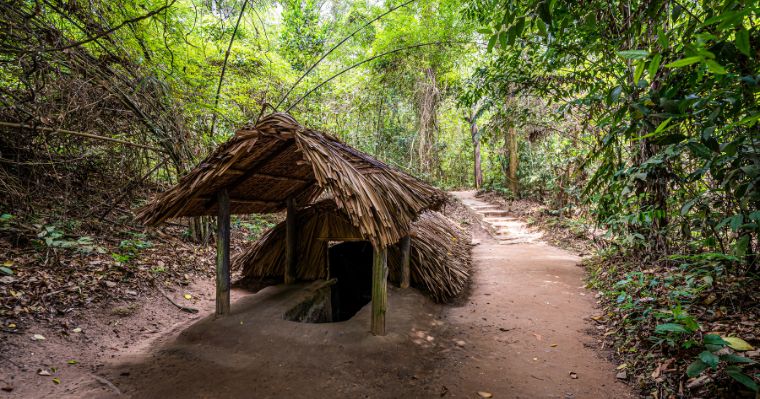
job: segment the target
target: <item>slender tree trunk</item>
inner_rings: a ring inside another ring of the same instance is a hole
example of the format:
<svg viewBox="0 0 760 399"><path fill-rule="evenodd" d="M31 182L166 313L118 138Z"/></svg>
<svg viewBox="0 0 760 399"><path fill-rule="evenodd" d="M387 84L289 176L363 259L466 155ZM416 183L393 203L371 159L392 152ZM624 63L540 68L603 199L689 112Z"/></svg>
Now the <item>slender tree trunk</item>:
<svg viewBox="0 0 760 399"><path fill-rule="evenodd" d="M435 132L437 128L437 120L436 116L439 98L439 91L437 87L436 76L436 71L432 68L428 68L424 70L425 76L425 81L418 85L418 94L417 94L419 105L419 128L418 157L420 170L428 177L433 177L434 170L433 165L436 160L434 149L435 145Z"/></svg>
<svg viewBox="0 0 760 399"><path fill-rule="evenodd" d="M508 137L508 152L509 156L508 179L509 187L514 197L518 199L520 195L519 190L519 184L517 175L519 159L517 137L516 130L513 124L510 124L507 133Z"/></svg>
<svg viewBox="0 0 760 399"><path fill-rule="evenodd" d="M476 189L480 189L482 185L483 175L482 177L481 160L481 154L480 133L477 124L476 119L474 114L469 118L474 157L474 180Z"/></svg>

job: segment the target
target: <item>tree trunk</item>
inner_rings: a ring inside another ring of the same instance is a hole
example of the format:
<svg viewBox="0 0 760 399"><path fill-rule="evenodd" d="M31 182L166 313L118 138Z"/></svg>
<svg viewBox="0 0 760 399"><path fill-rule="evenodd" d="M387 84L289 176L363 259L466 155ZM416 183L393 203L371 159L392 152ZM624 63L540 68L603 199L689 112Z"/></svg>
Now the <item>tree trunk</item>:
<svg viewBox="0 0 760 399"><path fill-rule="evenodd" d="M224 189L217 194L218 213L217 220L218 233L217 238L216 280L216 315L228 315L230 312L230 205L228 190Z"/></svg>
<svg viewBox="0 0 760 399"><path fill-rule="evenodd" d="M517 177L519 157L518 150L517 134L514 125L510 124L507 132L509 164L508 171L508 178L509 188L515 198L520 198L518 177Z"/></svg>
<svg viewBox="0 0 760 399"><path fill-rule="evenodd" d="M481 165L481 154L480 133L477 124L476 119L474 114L469 118L470 124L471 135L474 155L474 176L475 188L479 190L481 188L483 179Z"/></svg>
<svg viewBox="0 0 760 399"><path fill-rule="evenodd" d="M419 84L417 95L418 99L419 125L418 156L419 166L422 173L427 177L433 177L434 170L433 166L435 162L435 134L437 127L437 109L439 98L439 91L437 87L436 76L436 71L432 68L425 68L425 81Z"/></svg>
<svg viewBox="0 0 760 399"><path fill-rule="evenodd" d="M375 248L373 252L372 296L372 300L371 305L372 309L371 324L371 331L373 335L382 336L386 334L385 324L386 320L387 300L387 279L388 275L387 258L387 248L379 249Z"/></svg>

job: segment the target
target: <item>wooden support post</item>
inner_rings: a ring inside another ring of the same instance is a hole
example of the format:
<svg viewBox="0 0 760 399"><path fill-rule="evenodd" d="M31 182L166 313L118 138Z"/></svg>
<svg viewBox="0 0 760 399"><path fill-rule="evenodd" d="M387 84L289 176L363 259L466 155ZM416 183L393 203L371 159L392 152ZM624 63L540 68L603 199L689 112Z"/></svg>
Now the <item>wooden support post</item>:
<svg viewBox="0 0 760 399"><path fill-rule="evenodd" d="M387 279L388 275L387 258L387 248L379 249L375 248L373 252L372 296L372 307L371 330L372 334L378 336L383 336L386 334L385 329L385 318L387 307Z"/></svg>
<svg viewBox="0 0 760 399"><path fill-rule="evenodd" d="M407 235L401 239L400 243L401 251L401 267L402 265L400 288L410 288L410 250L411 238Z"/></svg>
<svg viewBox="0 0 760 399"><path fill-rule="evenodd" d="M297 278L297 271L298 257L297 248L298 244L297 239L298 235L297 228L297 220L295 198L288 198L287 203L286 228L286 267L284 277L285 284L291 284L295 282Z"/></svg>
<svg viewBox="0 0 760 399"><path fill-rule="evenodd" d="M226 188L218 192L217 197L218 208L217 223L217 237L216 282L216 315L228 315L230 312L230 208L229 195Z"/></svg>

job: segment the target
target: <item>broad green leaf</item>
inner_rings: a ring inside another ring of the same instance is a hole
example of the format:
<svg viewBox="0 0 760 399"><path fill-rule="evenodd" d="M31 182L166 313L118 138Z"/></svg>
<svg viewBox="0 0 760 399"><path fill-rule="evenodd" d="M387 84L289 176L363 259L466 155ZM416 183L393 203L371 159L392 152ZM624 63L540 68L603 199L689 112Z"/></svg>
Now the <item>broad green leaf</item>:
<svg viewBox="0 0 760 399"><path fill-rule="evenodd" d="M546 25L543 20L539 19L535 19L535 24L541 36L546 36L547 34Z"/></svg>
<svg viewBox="0 0 760 399"><path fill-rule="evenodd" d="M0 272L7 275L12 275L15 273L13 273L12 269L9 268L4 266L0 266Z"/></svg>
<svg viewBox="0 0 760 399"><path fill-rule="evenodd" d="M681 216L685 216L696 203L699 199L700 198L694 198L694 199L687 201L681 208L680 212Z"/></svg>
<svg viewBox="0 0 760 399"><path fill-rule="evenodd" d="M687 375L692 378L698 376L703 371L708 368L708 365L706 364L702 361L698 359L691 363L687 368Z"/></svg>
<svg viewBox="0 0 760 399"><path fill-rule="evenodd" d="M723 346L727 345L727 342L722 339L720 335L714 334L706 334L703 338L703 342L706 344L719 345Z"/></svg>
<svg viewBox="0 0 760 399"><path fill-rule="evenodd" d="M705 159L711 159L712 151L703 144L698 142L690 141L687 145L691 152L698 157Z"/></svg>
<svg viewBox="0 0 760 399"><path fill-rule="evenodd" d="M659 68L662 59L662 55L658 53L653 56L652 59L649 64L648 69L648 73L650 81L654 79Z"/></svg>
<svg viewBox="0 0 760 399"><path fill-rule="evenodd" d="M644 69L644 64L645 66L644 60L640 60L636 63L633 77L634 83L634 85L638 86L640 78L643 73Z"/></svg>
<svg viewBox="0 0 760 399"><path fill-rule="evenodd" d="M665 67L670 68L677 68L686 66L694 64L699 62L703 60L705 58L701 56L692 56L694 57L689 57L681 59L665 65Z"/></svg>
<svg viewBox="0 0 760 399"><path fill-rule="evenodd" d="M743 235L737 240L734 246L734 255L741 257L746 254L749 247L750 237L749 235Z"/></svg>
<svg viewBox="0 0 760 399"><path fill-rule="evenodd" d="M487 46L487 52L491 52L497 41L499 37L499 34L494 34L490 39Z"/></svg>
<svg viewBox="0 0 760 399"><path fill-rule="evenodd" d="M714 369L716 369L718 365L720 360L718 356L709 351L704 351L699 354L699 359L703 362L709 366Z"/></svg>
<svg viewBox="0 0 760 399"><path fill-rule="evenodd" d="M722 337L724 341L728 342L728 346L735 350L740 351L749 351L755 348L742 339L737 337Z"/></svg>
<svg viewBox="0 0 760 399"><path fill-rule="evenodd" d="M726 373L735 380L739 382L754 392L758 392L758 385L754 381L754 380L745 374L737 367L730 367L726 369Z"/></svg>
<svg viewBox="0 0 760 399"><path fill-rule="evenodd" d="M751 56L750 51L750 47L749 32L745 29L741 29L735 33L735 44L738 50L747 56Z"/></svg>
<svg viewBox="0 0 760 399"><path fill-rule="evenodd" d="M645 50L624 50L622 51L618 51L617 54L624 58L629 59L643 59L649 56L649 52Z"/></svg>
<svg viewBox="0 0 760 399"><path fill-rule="evenodd" d="M729 225L732 231L736 232L738 231L740 226L743 224L744 218L742 214L737 214L732 217Z"/></svg>
<svg viewBox="0 0 760 399"><path fill-rule="evenodd" d="M709 71L716 74L726 74L726 71L724 67L719 64L715 61L710 59L705 59L704 62L708 68Z"/></svg>
<svg viewBox="0 0 760 399"><path fill-rule="evenodd" d="M655 332L658 333L676 332L679 333L689 333L682 325L674 323L666 323L655 326Z"/></svg>
<svg viewBox="0 0 760 399"><path fill-rule="evenodd" d="M754 364L757 362L752 359L746 357L733 354L727 354L725 355L721 355L719 360L731 363L739 363Z"/></svg>

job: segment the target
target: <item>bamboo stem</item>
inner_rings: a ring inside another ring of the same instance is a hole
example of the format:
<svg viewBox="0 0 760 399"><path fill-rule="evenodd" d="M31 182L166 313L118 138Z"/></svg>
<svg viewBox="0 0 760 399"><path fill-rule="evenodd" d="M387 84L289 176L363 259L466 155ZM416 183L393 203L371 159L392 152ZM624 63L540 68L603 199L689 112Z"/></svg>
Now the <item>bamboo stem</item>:
<svg viewBox="0 0 760 399"><path fill-rule="evenodd" d="M93 134L69 130L37 126L23 125L25 124L6 122L0 122L0 126L19 128L44 131L52 133L59 133L78 136L93 139L121 144L129 146L147 149L158 152L164 153L165 151L159 148L131 142L123 140Z"/></svg>

